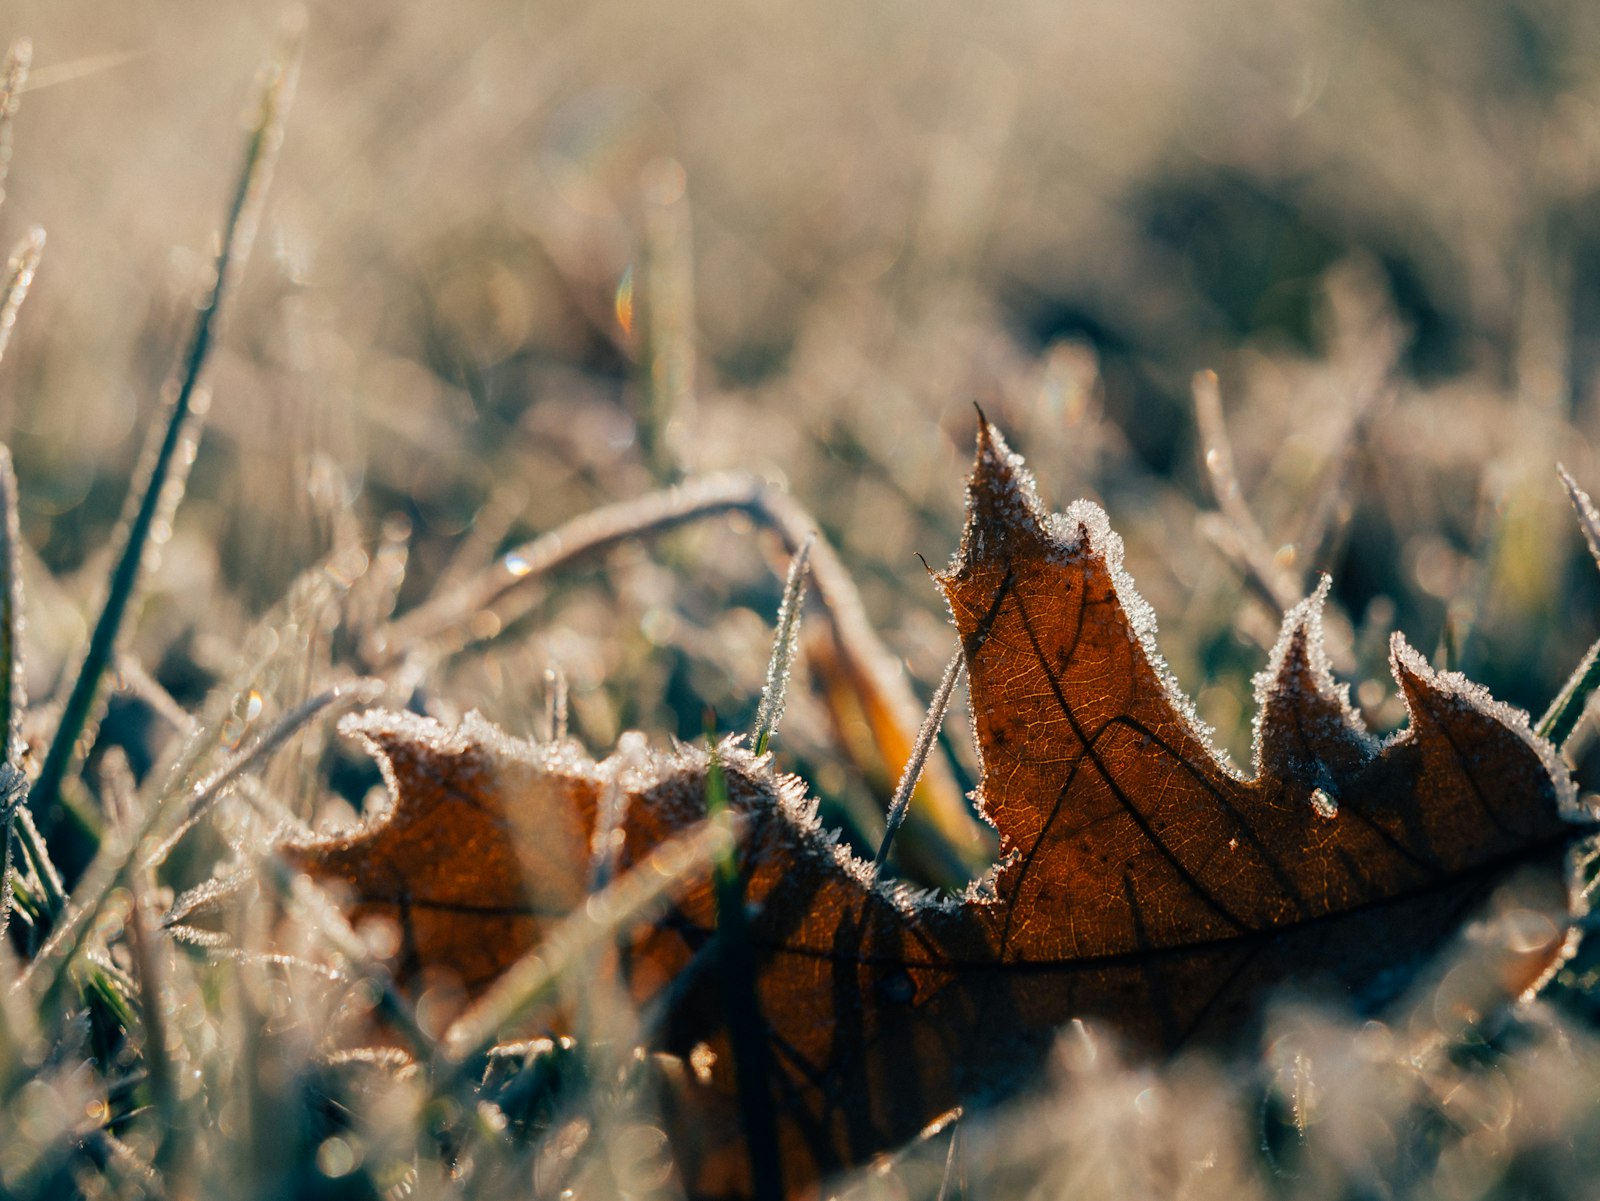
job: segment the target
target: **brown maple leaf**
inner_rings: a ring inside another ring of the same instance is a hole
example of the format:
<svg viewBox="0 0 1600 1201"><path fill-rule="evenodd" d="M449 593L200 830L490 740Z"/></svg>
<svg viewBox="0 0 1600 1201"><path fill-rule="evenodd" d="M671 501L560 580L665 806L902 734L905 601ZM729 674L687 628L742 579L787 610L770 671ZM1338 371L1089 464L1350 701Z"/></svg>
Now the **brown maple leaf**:
<svg viewBox="0 0 1600 1201"><path fill-rule="evenodd" d="M987 427L981 433L962 551L940 580L963 643L983 774L976 800L1002 839L998 866L959 898L935 898L885 883L820 828L802 783L726 743L719 764L745 831L737 857L748 908L760 1034L770 1050L768 1079L784 1185L791 1194L905 1141L950 1108L1006 1094L1033 1076L1057 1028L1072 1018L1097 1019L1156 1052L1200 1040L1237 1041L1267 989L1288 979L1345 991L1366 1007L1385 1001L1514 868L1542 869L1524 901L1554 915L1511 963L1507 995L1531 989L1570 949L1565 848L1583 820L1569 775L1524 717L1456 674L1433 672L1397 635L1390 660L1411 717L1407 730L1383 743L1365 731L1327 669L1318 621L1325 587L1291 611L1258 688L1255 776L1245 778L1217 755L1154 651L1152 619L1121 569L1122 547L1100 508L1084 501L1047 517L1020 462ZM597 813L616 814L615 870L624 871L706 814L708 758L693 749L655 758L637 749L595 765L568 748L516 743L476 719L452 734L414 717L369 714L352 724L381 758L395 799L392 812L344 839L283 848L294 864L351 890L355 917L381 913L402 928L401 977L446 971L476 994L588 896ZM692 1058L702 1071L683 1074L666 1116L685 1183L694 1197L748 1197L754 1188L718 974L688 969L717 936L717 896L708 877L688 888L666 915L630 933L620 962L636 1003L661 1007L661 1049Z"/></svg>

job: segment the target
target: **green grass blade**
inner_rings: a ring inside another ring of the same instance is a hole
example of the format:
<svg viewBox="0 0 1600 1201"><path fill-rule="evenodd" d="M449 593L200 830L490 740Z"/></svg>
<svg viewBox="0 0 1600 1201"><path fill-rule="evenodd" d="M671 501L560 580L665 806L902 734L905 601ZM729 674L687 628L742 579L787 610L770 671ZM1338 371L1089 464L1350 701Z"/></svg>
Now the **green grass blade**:
<svg viewBox="0 0 1600 1201"><path fill-rule="evenodd" d="M1552 742L1558 749L1564 746L1581 718L1588 698L1600 684L1600 641L1596 641L1588 650L1536 726L1534 731ZM1563 465L1557 463L1557 472L1566 490L1587 545L1596 562L1600 566L1600 514L1590 497Z"/></svg>
<svg viewBox="0 0 1600 1201"><path fill-rule="evenodd" d="M1588 698L1600 684L1600 641L1596 641L1589 649L1535 728L1535 732L1560 748L1566 743L1582 714Z"/></svg>
<svg viewBox="0 0 1600 1201"><path fill-rule="evenodd" d="M28 863L28 868L37 885L38 898L43 914L53 922L65 910L67 903L66 889L52 861L45 850L44 841L33 819L31 809L23 803L14 807L14 833L16 841Z"/></svg>
<svg viewBox="0 0 1600 1201"><path fill-rule="evenodd" d="M61 788L90 722L106 669L112 660L126 615L135 594L153 528L181 499L186 456L179 454L193 435L200 406L195 405L202 373L215 337L220 313L247 259L271 170L282 139L283 121L293 89L298 53L297 44L284 56L263 89L262 107L249 140L215 266L214 281L198 313L171 410L124 534L122 548L112 572L105 601L33 791L32 806L58 865L70 883L86 868L94 854L93 838L69 838L72 819L61 802Z"/></svg>
<svg viewBox="0 0 1600 1201"><path fill-rule="evenodd" d="M1600 565L1600 514L1587 492L1581 488L1564 466L1558 463L1557 471L1565 487L1576 514L1587 545L1597 564Z"/></svg>

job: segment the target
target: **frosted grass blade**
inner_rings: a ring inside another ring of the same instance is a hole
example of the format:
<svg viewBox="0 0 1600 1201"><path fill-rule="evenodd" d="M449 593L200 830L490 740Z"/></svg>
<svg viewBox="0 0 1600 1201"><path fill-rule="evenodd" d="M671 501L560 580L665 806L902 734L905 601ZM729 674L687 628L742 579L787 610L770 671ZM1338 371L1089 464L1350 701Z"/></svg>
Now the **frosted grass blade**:
<svg viewBox="0 0 1600 1201"><path fill-rule="evenodd" d="M788 686L799 643L798 639L805 584L814 537L806 540L792 558L779 608L775 636L753 734L754 751L757 755L764 754L783 715Z"/></svg>
<svg viewBox="0 0 1600 1201"><path fill-rule="evenodd" d="M247 260L282 135L284 118L293 92L298 62L298 38L294 38L263 87L261 108L250 137L215 264L214 281L200 307L167 420L124 529L122 548L111 575L106 598L33 790L31 804L58 865L70 881L78 877L92 859L94 837L70 838L71 817L59 802L63 781L79 752L79 744L90 723L106 669L112 661L127 612L136 592L152 531L163 517L169 518L181 497L187 470L185 448L192 444L204 405L200 398L201 377L216 335L220 314Z"/></svg>

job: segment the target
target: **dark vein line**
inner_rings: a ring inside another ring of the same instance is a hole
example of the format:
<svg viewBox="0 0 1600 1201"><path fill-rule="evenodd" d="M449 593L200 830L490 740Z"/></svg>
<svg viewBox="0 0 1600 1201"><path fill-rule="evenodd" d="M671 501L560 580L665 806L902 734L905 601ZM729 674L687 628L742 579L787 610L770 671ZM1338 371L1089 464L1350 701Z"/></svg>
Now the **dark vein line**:
<svg viewBox="0 0 1600 1201"><path fill-rule="evenodd" d="M1233 913L1193 876L1167 844L1158 837L1146 818L1115 779L1095 747L1086 736L1050 667L1028 613L1019 596L1014 596L1022 625L1043 670L1044 675L1057 704L1083 749L1083 753L1095 766L1113 795L1150 842L1161 854L1200 900L1228 923L1241 931L1253 929L1251 925ZM1045 834L1054 823L1065 801L1064 793L1058 796L1049 818L1025 864L1025 870L1030 868Z"/></svg>
<svg viewBox="0 0 1600 1201"><path fill-rule="evenodd" d="M1347 908L1320 913L1303 919L1223 937L1099 955L1030 960L955 960L911 961L872 956L849 960L856 963L930 972L985 974L1011 972L1034 974L1096 970L1138 963L1142 957L1177 956L1268 942L1296 932L1419 900L1456 886L1493 878L1543 852L1556 850L1596 828L1574 825L1570 831L1531 843L1514 852L1410 889ZM825 961L837 958L833 952L814 947L767 945L768 952Z"/></svg>
<svg viewBox="0 0 1600 1201"><path fill-rule="evenodd" d="M1349 813L1396 853L1413 866L1422 870L1438 873L1446 871L1443 865L1420 849L1414 850L1384 826L1358 801L1347 801L1342 794L1338 800L1340 814ZM1308 736L1299 707L1291 708L1295 727L1302 743L1309 746L1313 740ZM1388 751L1381 751L1376 755L1364 757L1360 770L1363 774L1380 762ZM1312 754L1319 766L1327 767L1321 756ZM1326 702L1319 683L1314 682L1313 687ZM1341 714L1340 721L1347 721Z"/></svg>
<svg viewBox="0 0 1600 1201"><path fill-rule="evenodd" d="M1171 1004L1170 990L1161 986L1156 973L1155 960L1146 954L1141 959L1140 966L1147 993L1162 1029L1163 1041L1170 1045L1177 1028L1177 1020ZM1132 916L1136 941L1141 952L1148 952L1151 948L1142 911L1133 882L1131 873L1124 872L1123 879L1124 896Z"/></svg>
<svg viewBox="0 0 1600 1201"><path fill-rule="evenodd" d="M570 915L571 908L543 909L530 904L518 905L488 905L440 900L403 893L390 897L367 897L360 899L363 906L391 905L407 914L411 911L439 912L486 917L525 917L555 920Z"/></svg>
<svg viewBox="0 0 1600 1201"><path fill-rule="evenodd" d="M1178 1047L1187 1044L1204 1025L1221 1000L1231 992L1236 982L1256 959L1270 949L1270 943L1263 941L1253 945L1241 948L1245 952L1238 962L1211 991L1205 1003L1199 1009L1185 1028L1169 1046Z"/></svg>
<svg viewBox="0 0 1600 1201"><path fill-rule="evenodd" d="M1277 860L1273 857L1244 816L1231 802L1224 791L1213 784L1190 759L1158 733L1130 714L1120 714L1108 719L1094 737L1094 743L1113 726L1122 726L1147 739L1174 760L1205 791L1210 794L1244 838L1255 850L1282 890L1303 915L1309 915L1310 910L1303 895Z"/></svg>
<svg viewBox="0 0 1600 1201"><path fill-rule="evenodd" d="M978 622L972 633L963 640L963 645L969 664L975 659L979 650L986 643L994 623L997 619L1005 597L1008 593L1014 581L1014 570L1008 567L1007 573L998 588L988 610Z"/></svg>
<svg viewBox="0 0 1600 1201"><path fill-rule="evenodd" d="M1450 747L1479 807L1495 830L1503 835L1513 838L1521 836L1519 832L1510 828L1504 824L1485 796L1473 772L1469 770L1469 762L1451 731L1443 722L1435 720L1434 724L1440 735Z"/></svg>

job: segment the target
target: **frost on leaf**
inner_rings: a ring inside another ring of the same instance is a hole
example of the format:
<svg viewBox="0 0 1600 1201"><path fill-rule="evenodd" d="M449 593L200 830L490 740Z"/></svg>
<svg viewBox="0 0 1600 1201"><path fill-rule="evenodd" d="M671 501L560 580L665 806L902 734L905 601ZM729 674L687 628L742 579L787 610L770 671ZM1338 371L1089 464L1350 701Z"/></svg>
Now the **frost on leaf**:
<svg viewBox="0 0 1600 1201"><path fill-rule="evenodd" d="M1058 966L1084 1012L1101 1014L1141 1041L1164 1047L1229 1032L1268 984L1292 977L1320 976L1360 993L1436 948L1512 865L1535 858L1559 864L1577 809L1571 778L1522 716L1456 674L1435 674L1397 634L1390 661L1410 714L1410 727L1383 745L1366 732L1328 671L1318 622L1326 585L1291 611L1258 687L1254 778L1243 779L1217 754L1155 652L1144 606L1122 569L1122 546L1099 508L1082 500L1053 520L1041 513L1019 460L985 427L970 489L968 526L961 553L941 581L964 643L983 770L979 802L1002 834L1003 861L993 885L1004 919L994 951L1003 961ZM1526 965L1531 984L1560 953L1554 945ZM1551 904L1567 908L1565 880L1552 874Z"/></svg>
<svg viewBox="0 0 1600 1201"><path fill-rule="evenodd" d="M781 1169L790 1194L906 1141L949 1109L1006 1095L1035 1076L1057 1028L1073 1018L1093 1019L1158 1054L1196 1041L1237 1042L1272 985L1315 981L1375 1006L1447 939L1513 869L1540 869L1528 903L1558 915L1545 938L1520 946L1504 982L1509 996L1534 986L1566 953L1569 897L1562 859L1579 814L1570 777L1522 716L1455 674L1436 674L1397 636L1390 657L1411 724L1385 743L1367 734L1328 672L1318 623L1325 587L1293 609L1258 684L1254 776L1246 779L1216 753L1153 648L1153 620L1121 568L1122 546L1101 510L1085 501L1047 517L1020 462L988 427L981 431L962 548L940 581L962 640L983 773L976 800L1002 839L998 865L959 898L939 899L883 884L820 826L803 784L729 743L718 753L731 806L742 816L739 849L761 1030L769 1045ZM283 848L292 863L348 890L355 918L381 914L400 925L402 983L446 973L476 995L589 895L595 825L604 807L615 876L705 815L707 756L696 750L653 756L639 748L596 764L570 748L522 744L474 718L454 733L414 717L378 714L349 725L380 757L395 800L390 813L345 838ZM748 1197L752 1190L718 972L695 969L718 934L712 882L703 877L625 940L617 964L636 1004L655 1007L659 1049L687 1060L663 1115L691 1197Z"/></svg>

